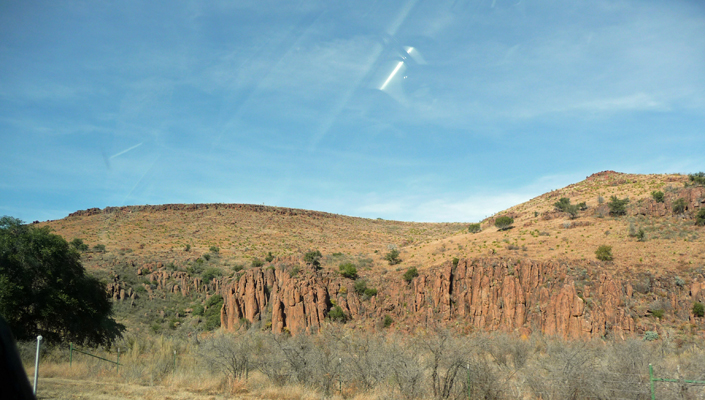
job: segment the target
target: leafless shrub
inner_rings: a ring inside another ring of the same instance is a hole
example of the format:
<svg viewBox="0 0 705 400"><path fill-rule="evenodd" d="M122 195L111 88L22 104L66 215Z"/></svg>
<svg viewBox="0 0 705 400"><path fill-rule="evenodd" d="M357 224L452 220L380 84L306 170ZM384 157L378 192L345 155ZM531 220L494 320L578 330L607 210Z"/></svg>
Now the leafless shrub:
<svg viewBox="0 0 705 400"><path fill-rule="evenodd" d="M598 374L595 352L590 343L582 342L576 342L570 343L558 340L553 340L548 343L547 354L537 360L533 370L526 376L528 385L536 397L548 400L559 399L565 399L574 400L588 398L606 398L602 392L602 388Z"/></svg>
<svg viewBox="0 0 705 400"><path fill-rule="evenodd" d="M247 378L252 365L251 360L251 356L253 352L253 340L252 335L248 334L237 336L229 334L221 334L203 340L199 348L199 355L209 369L225 373L229 378L234 379Z"/></svg>
<svg viewBox="0 0 705 400"><path fill-rule="evenodd" d="M417 341L419 348L426 353L424 359L424 366L429 370L430 376L430 385L434 398L441 399L445 399L450 398L454 391L456 384L460 380L460 373L466 366L468 362L469 356L466 345L468 341L462 341L454 337L446 330L436 330L419 337Z"/></svg>

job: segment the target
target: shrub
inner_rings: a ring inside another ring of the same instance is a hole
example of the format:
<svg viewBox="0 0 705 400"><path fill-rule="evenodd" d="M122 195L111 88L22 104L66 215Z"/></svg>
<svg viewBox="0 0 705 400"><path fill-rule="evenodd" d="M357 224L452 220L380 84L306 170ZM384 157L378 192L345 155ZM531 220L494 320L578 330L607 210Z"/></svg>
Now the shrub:
<svg viewBox="0 0 705 400"><path fill-rule="evenodd" d="M329 311L328 316L331 321L335 321L344 322L348 319L341 307L337 305L336 305Z"/></svg>
<svg viewBox="0 0 705 400"><path fill-rule="evenodd" d="M211 246L209 249L210 252L215 253L219 253L219 247L215 246Z"/></svg>
<svg viewBox="0 0 705 400"><path fill-rule="evenodd" d="M357 278L357 270L353 263L345 263L340 265L339 266L339 270L341 275L346 278L353 279L353 280Z"/></svg>
<svg viewBox="0 0 705 400"><path fill-rule="evenodd" d="M192 314L196 316L202 316L204 313L204 309L203 305L199 304L197 304L191 309L193 309Z"/></svg>
<svg viewBox="0 0 705 400"><path fill-rule="evenodd" d="M189 244L187 244L184 249L184 251L189 252L191 249L191 245Z"/></svg>
<svg viewBox="0 0 705 400"><path fill-rule="evenodd" d="M652 310L651 313L653 316L659 319L661 319L662 318L664 314L664 310L660 309L654 309L656 310Z"/></svg>
<svg viewBox="0 0 705 400"><path fill-rule="evenodd" d="M297 276L300 271L300 268L298 266L294 266L289 272L290 277L294 277Z"/></svg>
<svg viewBox="0 0 705 400"><path fill-rule="evenodd" d="M664 201L664 193L661 191L653 191L651 194L653 199L658 203L663 203Z"/></svg>
<svg viewBox="0 0 705 400"><path fill-rule="evenodd" d="M215 268L207 268L204 273L203 271L202 278L204 282L210 282L212 279L221 277L222 273L219 269Z"/></svg>
<svg viewBox="0 0 705 400"><path fill-rule="evenodd" d="M304 261L308 264L312 265L316 268L320 267L320 259L322 256L321 252L318 250L308 251L304 256Z"/></svg>
<svg viewBox="0 0 705 400"><path fill-rule="evenodd" d="M607 245L602 245L600 246L599 246L595 253L596 256L598 260L606 261L610 261L614 259L613 258L611 251L612 251L612 247Z"/></svg>
<svg viewBox="0 0 705 400"><path fill-rule="evenodd" d="M693 174L689 174L689 178L691 182L695 185L705 185L705 172L700 172Z"/></svg>
<svg viewBox="0 0 705 400"><path fill-rule="evenodd" d="M411 267L404 273L403 278L407 283L411 282L413 279L419 275L418 272L417 268L413 267Z"/></svg>
<svg viewBox="0 0 705 400"><path fill-rule="evenodd" d="M400 252L396 249L392 249L391 251L384 256L384 259L388 261L390 265L394 265L398 264L402 261L399 257Z"/></svg>
<svg viewBox="0 0 705 400"><path fill-rule="evenodd" d="M626 206L629 202L629 198L620 199L615 196L611 196L610 201L608 205L610 209L610 214L618 216L626 214Z"/></svg>
<svg viewBox="0 0 705 400"><path fill-rule="evenodd" d="M88 245L84 243L82 239L76 238L70 242L70 245L78 251L80 252L84 252L88 250L89 249Z"/></svg>
<svg viewBox="0 0 705 400"><path fill-rule="evenodd" d="M512 217L506 216L502 216L495 219L495 226L500 230L505 230L510 228L514 221Z"/></svg>
<svg viewBox="0 0 705 400"><path fill-rule="evenodd" d="M106 246L102 244L96 244L93 248L94 251L97 252L101 252L101 253L106 251Z"/></svg>
<svg viewBox="0 0 705 400"><path fill-rule="evenodd" d="M651 341L658 340L659 336L657 332L653 331L646 331L644 334L643 340L647 341Z"/></svg>
<svg viewBox="0 0 705 400"><path fill-rule="evenodd" d="M265 261L269 263L270 261L271 263L274 259L274 256L273 256L271 251L270 251L265 258Z"/></svg>
<svg viewBox="0 0 705 400"><path fill-rule="evenodd" d="M254 268L259 268L263 266L265 262L257 258L254 258L251 263L251 266Z"/></svg>
<svg viewBox="0 0 705 400"><path fill-rule="evenodd" d="M695 225L701 226L705 226L705 208L701 208L696 215L696 218Z"/></svg>
<svg viewBox="0 0 705 400"><path fill-rule="evenodd" d="M204 254L203 257L204 260L206 261L210 261L210 254Z"/></svg>
<svg viewBox="0 0 705 400"><path fill-rule="evenodd" d="M672 209L673 213L676 214L681 214L685 212L686 204L687 204L685 199L681 198L679 198L673 202Z"/></svg>
<svg viewBox="0 0 705 400"><path fill-rule="evenodd" d="M234 272L238 272L244 269L244 265L242 264L236 264L231 267L231 268Z"/></svg>
<svg viewBox="0 0 705 400"><path fill-rule="evenodd" d="M453 266L456 267L457 267L457 264L458 266L460 260L458 259L460 258L454 257L452 261Z"/></svg>
<svg viewBox="0 0 705 400"><path fill-rule="evenodd" d="M641 228L640 227L635 236L637 239L637 240L641 242L646 241L646 236L645 231Z"/></svg>
<svg viewBox="0 0 705 400"><path fill-rule="evenodd" d="M393 320L391 316L387 315L386 314L383 320L383 324L384 328L388 328L393 322Z"/></svg>
<svg viewBox="0 0 705 400"><path fill-rule="evenodd" d="M223 299L221 295L216 294L210 297L206 302L205 307L206 309L204 313L205 321L205 329L209 331L213 330L221 326L221 321L220 317L221 313L221 309L223 304Z"/></svg>
<svg viewBox="0 0 705 400"><path fill-rule="evenodd" d="M469 233L477 233L481 232L481 224L479 223L471 223L468 228Z"/></svg>
<svg viewBox="0 0 705 400"><path fill-rule="evenodd" d="M554 203L554 207L559 211L568 213L572 219L576 218L579 210L588 208L584 202L577 205L570 205L570 198L561 198L558 202Z"/></svg>
<svg viewBox="0 0 705 400"><path fill-rule="evenodd" d="M354 285L354 289L356 293L364 298L370 298L376 295L377 295L377 289L373 288L368 288L367 286L367 282L361 279L356 281Z"/></svg>
<svg viewBox="0 0 705 400"><path fill-rule="evenodd" d="M697 317L701 317L705 316L705 307L702 303L698 302L695 302L692 309L693 314Z"/></svg>
<svg viewBox="0 0 705 400"><path fill-rule="evenodd" d="M362 279L358 280L354 283L354 291L360 295L364 294L365 290L367 290L367 283L365 280Z"/></svg>
<svg viewBox="0 0 705 400"><path fill-rule="evenodd" d="M588 209L586 202L580 202L582 203L578 203L577 206L580 209L578 210L584 211Z"/></svg>

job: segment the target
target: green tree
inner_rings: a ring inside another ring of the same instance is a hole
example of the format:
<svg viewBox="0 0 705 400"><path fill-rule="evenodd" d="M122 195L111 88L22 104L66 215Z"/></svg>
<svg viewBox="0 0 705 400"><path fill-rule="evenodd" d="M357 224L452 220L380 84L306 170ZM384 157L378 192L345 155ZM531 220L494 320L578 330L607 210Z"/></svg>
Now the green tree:
<svg viewBox="0 0 705 400"><path fill-rule="evenodd" d="M387 315L385 315L383 321L383 327L386 328L390 327L394 321L393 320L391 316Z"/></svg>
<svg viewBox="0 0 705 400"><path fill-rule="evenodd" d="M510 228L514 221L515 220L511 217L507 216L501 216L497 218L496 217L494 225L500 230L505 230Z"/></svg>
<svg viewBox="0 0 705 400"><path fill-rule="evenodd" d="M411 267L404 273L403 278L407 283L410 283L413 279L419 275L418 272L417 268L413 267Z"/></svg>
<svg viewBox="0 0 705 400"><path fill-rule="evenodd" d="M357 277L357 270L354 264L348 262L343 264L339 265L339 270L341 275L344 277L355 280Z"/></svg>
<svg viewBox="0 0 705 400"><path fill-rule="evenodd" d="M208 282L213 281L211 280L215 278L219 278L222 276L222 272L219 269L215 268L208 268L203 272L202 276L201 276L204 282Z"/></svg>
<svg viewBox="0 0 705 400"><path fill-rule="evenodd" d="M705 316L705 307L702 303L698 302L694 303L692 310L693 314L693 315L697 317L701 317Z"/></svg>
<svg viewBox="0 0 705 400"><path fill-rule="evenodd" d="M206 301L205 306L204 319L205 317L205 329L209 331L213 330L221 326L221 311L223 303L223 299L221 295L217 294L212 296Z"/></svg>
<svg viewBox="0 0 705 400"><path fill-rule="evenodd" d="M399 257L400 252L396 249L393 249L383 257L389 262L389 265L394 265L398 264L402 261Z"/></svg>
<svg viewBox="0 0 705 400"><path fill-rule="evenodd" d="M271 251L270 251L265 258L265 261L269 263L270 261L271 263L274 259L274 256L273 256Z"/></svg>
<svg viewBox="0 0 705 400"><path fill-rule="evenodd" d="M88 250L89 249L88 245L84 243L82 239L78 238L74 238L70 243L71 247L75 249L80 252L84 252Z"/></svg>
<svg viewBox="0 0 705 400"><path fill-rule="evenodd" d="M347 317L343 310L340 306L336 305L329 311L328 316L331 321L336 321L345 322L347 319Z"/></svg>
<svg viewBox="0 0 705 400"><path fill-rule="evenodd" d="M304 261L308 264L312 265L313 267L318 268L320 267L320 260L322 257L321 251L317 250L307 252L304 256Z"/></svg>
<svg viewBox="0 0 705 400"><path fill-rule="evenodd" d="M705 172L700 172L693 174L689 174L689 178L693 185L705 185Z"/></svg>
<svg viewBox="0 0 705 400"><path fill-rule="evenodd" d="M613 260L612 252L612 247L607 245L602 245L600 246L599 246L595 253L596 254L596 258L603 261L609 261Z"/></svg>
<svg viewBox="0 0 705 400"><path fill-rule="evenodd" d="M663 203L664 201L664 193L661 191L653 191L651 194L653 199L658 203Z"/></svg>
<svg viewBox="0 0 705 400"><path fill-rule="evenodd" d="M570 198L561 198L558 202L554 203L554 207L559 211L568 213L572 219L576 218L581 207L584 206L586 207L585 203L581 203L578 205L574 205L570 204Z"/></svg>
<svg viewBox="0 0 705 400"><path fill-rule="evenodd" d="M672 209L673 213L676 214L681 214L685 212L686 206L687 204L685 199L681 198L679 198L673 202Z"/></svg>
<svg viewBox="0 0 705 400"><path fill-rule="evenodd" d="M34 227L12 217L1 217L0 222L0 314L4 315L17 340L30 340L41 334L47 342L55 343L67 341L92 345L111 344L126 329L112 318L112 304L107 295L105 285L93 277L85 274L78 251L61 237L51 233L50 227Z"/></svg>
<svg viewBox="0 0 705 400"><path fill-rule="evenodd" d="M620 199L615 196L611 196L610 201L608 205L610 209L610 214L615 216L626 215L626 206L630 201L628 198Z"/></svg>
<svg viewBox="0 0 705 400"><path fill-rule="evenodd" d="M471 223L468 228L469 233L479 233L481 230L481 224L479 223Z"/></svg>
<svg viewBox="0 0 705 400"><path fill-rule="evenodd" d="M696 218L695 225L701 226L705 226L705 208L701 208L696 215Z"/></svg>

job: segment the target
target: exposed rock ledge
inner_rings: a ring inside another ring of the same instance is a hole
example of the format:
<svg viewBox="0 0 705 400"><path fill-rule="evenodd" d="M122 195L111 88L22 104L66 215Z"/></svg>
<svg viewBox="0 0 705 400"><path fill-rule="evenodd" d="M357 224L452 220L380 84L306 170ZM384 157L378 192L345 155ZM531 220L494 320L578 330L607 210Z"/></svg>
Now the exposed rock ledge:
<svg viewBox="0 0 705 400"><path fill-rule="evenodd" d="M375 325L386 315L392 316L397 326L409 328L436 322L466 330L494 330L523 333L534 331L570 338L583 338L613 335L623 337L649 329L650 318L639 319L636 309L646 301L659 301L667 305L668 311L688 321L694 319L689 310L694 300L702 301L705 294L705 283L695 282L688 288L671 284L672 279L650 279L649 293L636 293L631 283L603 273L588 276L584 265L552 261L506 260L495 258L481 258L472 260L462 260L455 266L449 262L426 271L409 283L403 281L400 273L390 272L380 277L384 282L376 296L364 301L354 290L352 281L329 271L315 271L294 260L279 264L276 268L250 269L236 281L225 283L221 287L224 303L221 314L222 327L232 331L239 329L243 320L270 326L273 332L312 333L319 331L332 305L339 305L353 322L365 325ZM291 276L294 266L301 271ZM590 270L600 270L594 264Z"/></svg>

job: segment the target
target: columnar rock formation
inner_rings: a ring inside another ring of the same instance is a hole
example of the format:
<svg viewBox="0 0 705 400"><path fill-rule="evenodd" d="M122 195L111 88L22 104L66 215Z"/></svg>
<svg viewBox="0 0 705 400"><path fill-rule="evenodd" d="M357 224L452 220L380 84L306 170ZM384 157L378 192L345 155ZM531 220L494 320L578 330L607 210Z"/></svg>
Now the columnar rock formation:
<svg viewBox="0 0 705 400"><path fill-rule="evenodd" d="M687 289L665 279L649 281L648 286L636 292L631 282L618 279L605 272L589 276L583 265L554 262L482 258L471 260L461 260L456 266L449 262L426 271L409 283L404 282L400 273L392 279L387 274L377 296L364 300L354 290L352 281L332 272L322 272L296 265L301 271L293 275L291 265L265 269L250 269L236 281L223 286L224 304L221 317L223 328L230 330L239 330L240 321L258 322L278 333L287 330L293 334L318 332L331 306L339 305L353 322L370 325L390 314L398 326L409 328L437 323L466 330L502 331L524 333L537 331L566 338L582 338L612 335L623 337L646 330L648 323L639 324L637 308L648 314L649 307L636 307L655 300L667 303L672 311L687 321L692 302L704 296L705 283L694 283ZM601 269L593 264L592 271Z"/></svg>

